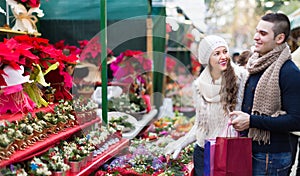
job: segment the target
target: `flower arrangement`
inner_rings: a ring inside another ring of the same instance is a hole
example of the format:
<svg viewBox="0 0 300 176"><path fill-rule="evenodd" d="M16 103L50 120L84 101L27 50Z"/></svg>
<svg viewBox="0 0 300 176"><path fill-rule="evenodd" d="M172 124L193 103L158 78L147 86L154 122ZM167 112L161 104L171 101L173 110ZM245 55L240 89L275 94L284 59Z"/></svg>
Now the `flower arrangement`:
<svg viewBox="0 0 300 176"><path fill-rule="evenodd" d="M13 16L14 14L15 19L15 23L13 27L12 26L12 30L21 31L27 32L31 34L37 33L37 29L36 24L38 21L38 17L40 18L44 16L44 15L43 11L39 8L40 6L40 0L6 0L7 4L10 5ZM37 14L37 17L34 15Z"/></svg>
<svg viewBox="0 0 300 176"><path fill-rule="evenodd" d="M1 174L7 176L26 176L28 175L24 168L20 167L22 166L18 164L16 165L10 165L10 167L2 168L1 170Z"/></svg>
<svg viewBox="0 0 300 176"><path fill-rule="evenodd" d="M130 93L129 95L123 93L120 97L112 97L108 102L108 111L118 111L128 113L136 112L140 112L146 110L146 105L144 99L139 96L140 95Z"/></svg>
<svg viewBox="0 0 300 176"><path fill-rule="evenodd" d="M64 159L62 154L63 152L62 150L57 147L55 147L50 149L42 156L41 157L42 160L46 161L46 162L48 166L49 170L54 171L66 171L70 169L70 166L68 164L64 163Z"/></svg>
<svg viewBox="0 0 300 176"><path fill-rule="evenodd" d="M74 99L72 103L73 103L73 107L76 112L84 112L94 110L98 108L98 104L93 100L91 99L87 99L81 96L76 99Z"/></svg>
<svg viewBox="0 0 300 176"><path fill-rule="evenodd" d="M11 140L6 133L1 133L0 136L0 147L5 148L10 144L11 144L12 141Z"/></svg>
<svg viewBox="0 0 300 176"><path fill-rule="evenodd" d="M119 81L123 83L132 83L137 76L143 74L143 73L151 71L152 65L152 64L151 60L145 57L145 53L141 52L143 51L126 50L126 51L121 53L116 59L116 60L111 63L110 67L113 72L113 75L117 81Z"/></svg>
<svg viewBox="0 0 300 176"><path fill-rule="evenodd" d="M37 112L36 111L36 115L38 119L43 120L46 122L51 123L49 124L56 125L58 123L58 119L55 115L54 113L49 112L45 113L41 111Z"/></svg>
<svg viewBox="0 0 300 176"><path fill-rule="evenodd" d="M77 55L71 54L67 56L60 50L51 45L47 39L32 37L25 35L21 35L9 39L5 39L0 45L2 49L0 53L2 64L0 70L0 86L11 86L5 77L7 74L5 69L9 66L13 70L20 70L22 67L24 71L23 76L29 76L29 80L20 84L28 97L35 103L35 106L39 107L48 105L41 95L43 94L42 89L47 87L51 84L52 87L57 90L55 93L55 100L66 99L72 99L72 95L68 91L72 86L72 76L67 71L65 66L69 63L74 63L75 65L78 59ZM15 109L23 110L20 107ZM54 76L56 80L52 80Z"/></svg>
<svg viewBox="0 0 300 176"><path fill-rule="evenodd" d="M96 146L97 148L101 147L99 146L104 143L108 138L110 134L110 133L107 129L106 127L102 127L101 129L90 131L88 135L93 146Z"/></svg>
<svg viewBox="0 0 300 176"><path fill-rule="evenodd" d="M20 140L24 139L24 136L22 132L19 128L15 123L12 123L6 120L5 121L5 125L0 126L1 137L0 144L1 147L5 147L15 140L17 139Z"/></svg>
<svg viewBox="0 0 300 176"><path fill-rule="evenodd" d="M63 142L63 144L62 148L64 152L64 157L70 161L80 161L84 158L80 155L80 152L76 143L74 142Z"/></svg>
<svg viewBox="0 0 300 176"><path fill-rule="evenodd" d="M28 173L34 175L40 176L45 175L50 175L52 174L48 167L46 163L45 163L39 158L35 157L31 160L30 165L30 169Z"/></svg>
<svg viewBox="0 0 300 176"><path fill-rule="evenodd" d="M177 160L169 160L163 155L164 146L159 146L158 143L152 142L148 140L142 139L133 139L129 148L129 154L118 157L110 163L106 171L100 171L96 174L101 175L108 174L106 173L112 174L117 173L115 174L126 175L128 172L132 175L176 175L188 175L187 171L186 164L191 161L192 157L191 154L193 147L193 145L188 146L178 158Z"/></svg>
<svg viewBox="0 0 300 176"><path fill-rule="evenodd" d="M40 5L40 0L14 0L15 2L20 3L27 7L34 8L35 7L39 7Z"/></svg>
<svg viewBox="0 0 300 176"><path fill-rule="evenodd" d="M80 62L86 62L91 63L97 66L101 66L101 52L100 36L96 36L90 40L85 40L79 41L80 47L82 50L82 52L80 54ZM107 57L109 57L109 58L114 55L111 49L107 48Z"/></svg>
<svg viewBox="0 0 300 176"><path fill-rule="evenodd" d="M135 129L135 125L134 127L133 124L127 121L126 119L128 119L128 116L122 116L118 117L111 117L109 121L109 126L110 126L116 129L117 130L121 130L123 132L127 132Z"/></svg>

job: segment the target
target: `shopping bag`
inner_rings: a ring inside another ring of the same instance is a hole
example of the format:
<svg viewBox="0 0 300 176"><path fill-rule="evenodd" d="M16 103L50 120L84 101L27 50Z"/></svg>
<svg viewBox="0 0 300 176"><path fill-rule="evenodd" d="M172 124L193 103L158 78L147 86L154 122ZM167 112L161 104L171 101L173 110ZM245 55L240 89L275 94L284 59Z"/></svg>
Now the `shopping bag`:
<svg viewBox="0 0 300 176"><path fill-rule="evenodd" d="M204 176L213 176L214 159L215 147L215 145L216 139L207 139L205 140L204 149Z"/></svg>
<svg viewBox="0 0 300 176"><path fill-rule="evenodd" d="M252 176L252 140L251 138L241 137L217 137L216 139L214 159L214 165L213 172L214 176Z"/></svg>

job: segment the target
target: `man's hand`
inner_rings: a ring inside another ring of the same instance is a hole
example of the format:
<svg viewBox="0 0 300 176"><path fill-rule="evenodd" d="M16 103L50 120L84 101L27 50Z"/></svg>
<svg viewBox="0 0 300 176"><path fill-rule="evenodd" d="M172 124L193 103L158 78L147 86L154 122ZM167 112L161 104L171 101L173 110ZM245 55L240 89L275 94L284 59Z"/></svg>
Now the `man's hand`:
<svg viewBox="0 0 300 176"><path fill-rule="evenodd" d="M231 123L237 132L238 131L243 131L249 128L250 122L250 115L246 113L239 111L232 111L234 112L230 112L229 115L231 119Z"/></svg>

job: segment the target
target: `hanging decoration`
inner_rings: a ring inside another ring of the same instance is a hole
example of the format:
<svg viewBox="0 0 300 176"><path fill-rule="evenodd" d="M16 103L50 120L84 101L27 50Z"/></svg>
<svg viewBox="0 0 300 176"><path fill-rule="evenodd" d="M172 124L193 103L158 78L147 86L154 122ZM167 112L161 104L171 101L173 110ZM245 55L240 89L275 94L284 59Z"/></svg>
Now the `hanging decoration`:
<svg viewBox="0 0 300 176"><path fill-rule="evenodd" d="M40 18L44 16L43 10L40 9L40 1L38 0L6 0L8 5L10 6L12 13L15 19L15 22L13 28L12 26L12 30L27 32L30 34L34 34L38 32L36 24L38 22L38 18Z"/></svg>

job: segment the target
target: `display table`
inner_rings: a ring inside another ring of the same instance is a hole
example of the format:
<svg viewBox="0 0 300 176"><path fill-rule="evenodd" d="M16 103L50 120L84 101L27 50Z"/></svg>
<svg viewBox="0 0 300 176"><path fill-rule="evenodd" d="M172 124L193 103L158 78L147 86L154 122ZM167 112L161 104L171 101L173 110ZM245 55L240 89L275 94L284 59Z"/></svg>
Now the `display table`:
<svg viewBox="0 0 300 176"><path fill-rule="evenodd" d="M86 176L90 175L93 171L97 170L102 165L110 159L116 155L122 150L128 147L129 145L129 139L121 139L120 141L110 146L108 150L105 151L101 154L96 157L94 157L92 161L87 163L87 166L81 169L80 172L76 173L71 173L73 172L68 171L66 175L69 176Z"/></svg>
<svg viewBox="0 0 300 176"><path fill-rule="evenodd" d="M156 110L158 109L152 109L149 113L145 114L141 119L141 120L137 121L137 123L133 125L135 125L135 129L134 130L127 133L123 133L122 136L125 138L132 139L138 135L143 129L145 127L149 124L156 115L158 111Z"/></svg>
<svg viewBox="0 0 300 176"><path fill-rule="evenodd" d="M143 116L140 120L135 120L132 122L135 128L134 130L124 133L123 131L122 136L123 138L132 139L138 135L147 125L151 122L158 112L158 110L156 109L152 109L150 112L144 115ZM118 116L127 115L133 117L132 115L124 113L125 112L108 112L109 119L110 117L111 116ZM100 109L98 109L97 112L97 116L99 116L101 117L102 110Z"/></svg>
<svg viewBox="0 0 300 176"><path fill-rule="evenodd" d="M69 128L66 129L66 131L62 131L57 134L50 134L45 140L37 142L33 145L29 147L24 150L19 150L14 153L10 156L9 160L6 160L0 161L0 168L11 164L16 163L27 160L34 157L39 155L45 152L55 145L60 141L65 140L71 136L75 133L96 123L100 121L100 120L101 119L97 118L96 119L81 125L77 125L73 127Z"/></svg>

